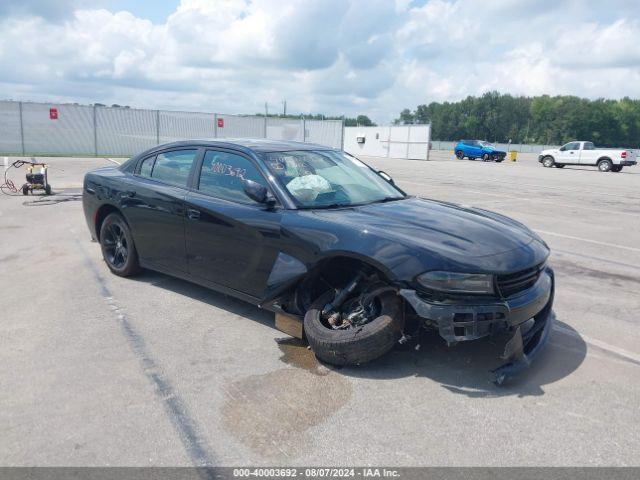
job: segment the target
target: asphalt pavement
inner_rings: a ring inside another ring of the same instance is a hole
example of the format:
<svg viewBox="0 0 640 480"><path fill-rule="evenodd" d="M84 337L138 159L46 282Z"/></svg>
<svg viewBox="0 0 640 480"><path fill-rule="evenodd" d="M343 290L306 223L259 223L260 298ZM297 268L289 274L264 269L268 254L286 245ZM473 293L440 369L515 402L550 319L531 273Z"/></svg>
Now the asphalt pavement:
<svg viewBox="0 0 640 480"><path fill-rule="evenodd" d="M536 230L553 249L551 263L557 273L556 323L548 349L525 374L501 388L492 384L488 371L499 364L498 346L486 341L463 343L449 349L438 337L425 339L418 351L398 349L370 364L355 368L332 369L318 363L308 348L275 329L271 313L181 280L149 271L131 280L112 276L102 261L98 244L91 243L78 198L84 171L114 163L108 159L51 158L50 180L57 195L47 205L40 196L0 196L0 433L0 466L19 466L333 465L442 466L637 466L640 447L640 336L637 313L640 306L640 167L626 168L621 173L602 173L592 168L543 169L532 155L521 155L517 162L491 163L454 160L450 152L432 152L431 161L364 159L389 174L410 194L482 207L509 215Z"/></svg>

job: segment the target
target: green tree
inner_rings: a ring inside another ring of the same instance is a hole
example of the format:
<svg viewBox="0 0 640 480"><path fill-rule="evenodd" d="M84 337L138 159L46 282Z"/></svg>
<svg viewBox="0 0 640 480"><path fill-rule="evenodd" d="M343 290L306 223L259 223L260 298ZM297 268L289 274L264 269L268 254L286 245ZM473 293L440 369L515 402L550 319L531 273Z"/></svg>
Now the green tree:
<svg viewBox="0 0 640 480"><path fill-rule="evenodd" d="M431 123L433 138L439 140L456 140L464 138L484 139L489 141L523 143L560 144L576 139L593 141L600 146L620 146L637 148L640 143L640 100L626 97L620 100L592 100L571 96L555 96L517 97L492 91L477 97L471 96L456 102L434 102L417 106L414 111L403 109L395 123Z"/></svg>
<svg viewBox="0 0 640 480"><path fill-rule="evenodd" d="M376 123L372 122L368 116L364 115L359 115L355 118L345 118L344 121L345 126L376 126Z"/></svg>

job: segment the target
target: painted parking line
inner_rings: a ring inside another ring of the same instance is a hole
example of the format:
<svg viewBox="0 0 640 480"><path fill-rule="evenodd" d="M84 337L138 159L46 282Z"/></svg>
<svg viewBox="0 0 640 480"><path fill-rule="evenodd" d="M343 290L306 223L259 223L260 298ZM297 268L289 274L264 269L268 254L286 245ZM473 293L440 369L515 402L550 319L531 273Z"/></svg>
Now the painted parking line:
<svg viewBox="0 0 640 480"><path fill-rule="evenodd" d="M535 189L541 189L560 190L564 193L590 195L594 192L582 188L570 187L563 185L535 184L518 182L516 186L520 189L523 187L532 187ZM606 196L622 198L626 200L640 200L640 197L633 196L638 192L634 189L627 192L620 191L620 186L617 186L618 192L616 193L598 191L598 196ZM491 178L483 178L483 182L492 183L498 183L508 189L508 185L505 184L505 180L514 180L511 178L506 178L502 176ZM448 179L459 182L460 178L456 175L438 175L437 180ZM483 186L475 182L467 182L473 187L479 187ZM413 183L428 186L433 185L415 182L405 181L408 183ZM533 192L539 194L544 196L544 192ZM403 181L400 177L399 181Z"/></svg>
<svg viewBox="0 0 640 480"><path fill-rule="evenodd" d="M73 239L82 255L84 264L100 290L104 301L112 314L112 318L120 327L122 335L139 362L142 373L148 380L153 387L157 398L164 408L167 416L176 430L186 452L196 467L206 467L215 465L213 453L203 433L206 430L199 425L189 411L186 401L174 387L167 376L163 373L163 369L151 353L143 336L137 329L127 313L117 302L109 288L106 280L79 239L78 233L71 227ZM206 470L204 475L199 476L204 479L214 478Z"/></svg>
<svg viewBox="0 0 640 480"><path fill-rule="evenodd" d="M120 164L122 163L112 158L105 157L105 159L109 161L118 165L122 165Z"/></svg>
<svg viewBox="0 0 640 480"><path fill-rule="evenodd" d="M583 334L578 333L574 331L558 325L553 326L554 331L574 337L580 338L586 343L623 358L635 364L640 365L640 355L612 345L597 339L589 337Z"/></svg>
<svg viewBox="0 0 640 480"><path fill-rule="evenodd" d="M604 242L565 234L536 229L533 229L534 232L545 235L556 236L556 237L569 239L609 247L609 248L625 250L636 252L640 252L640 248L633 247L624 245L613 244L609 242Z"/></svg>
<svg viewBox="0 0 640 480"><path fill-rule="evenodd" d="M554 255L565 256L572 256L604 263L611 265L638 270L640 270L640 265L638 265L626 262L621 262L593 255L591 255L555 248L553 248L552 253Z"/></svg>
<svg viewBox="0 0 640 480"><path fill-rule="evenodd" d="M627 212L614 209L607 209L568 204L564 204L565 209L577 209L605 214L609 216L612 215L623 215L635 217L638 217L639 213L633 212ZM508 193L500 193L483 191L470 189L465 187L463 193L484 196L497 197L503 199L507 199L518 201L532 202L530 199L525 198ZM446 186L447 184L432 185L419 182L415 182L406 180L399 180L399 183L404 183L418 185L431 188L437 187L435 188ZM555 200L550 200L537 198L533 201L536 203L544 203L554 205L559 203ZM456 185L453 181L450 185Z"/></svg>

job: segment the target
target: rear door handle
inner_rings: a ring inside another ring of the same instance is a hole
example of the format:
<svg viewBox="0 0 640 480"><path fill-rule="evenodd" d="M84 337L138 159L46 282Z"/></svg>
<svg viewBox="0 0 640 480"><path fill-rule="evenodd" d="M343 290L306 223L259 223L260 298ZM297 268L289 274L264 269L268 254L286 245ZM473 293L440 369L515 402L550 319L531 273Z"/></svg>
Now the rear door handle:
<svg viewBox="0 0 640 480"><path fill-rule="evenodd" d="M190 219L199 219L200 217L200 211L195 209L188 208L187 211L187 217Z"/></svg>

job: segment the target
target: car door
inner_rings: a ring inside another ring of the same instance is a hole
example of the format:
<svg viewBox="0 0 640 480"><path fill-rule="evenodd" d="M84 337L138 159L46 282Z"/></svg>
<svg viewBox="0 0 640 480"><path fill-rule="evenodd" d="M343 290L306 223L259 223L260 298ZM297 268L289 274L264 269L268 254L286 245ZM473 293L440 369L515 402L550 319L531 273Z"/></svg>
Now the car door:
<svg viewBox="0 0 640 480"><path fill-rule="evenodd" d="M475 158L479 158L482 157L482 145L477 140L473 140L471 143L470 151L472 156Z"/></svg>
<svg viewBox="0 0 640 480"><path fill-rule="evenodd" d="M123 211L132 231L138 254L142 263L163 270L181 272L187 272L185 241L185 199L187 188L198 153L198 148L163 151L145 158L140 161L132 178L130 190L123 194Z"/></svg>
<svg viewBox="0 0 640 480"><path fill-rule="evenodd" d="M255 162L243 153L224 149L208 149L203 155L193 187L187 195L186 245L189 273L194 277L244 293L253 297L262 298L265 292L267 280L279 250L281 211L278 207L269 209L263 204L255 202L244 193L243 179L252 180L270 188Z"/></svg>
<svg viewBox="0 0 640 480"><path fill-rule="evenodd" d="M580 160L580 142L569 142L560 148L556 160L555 158L556 163L578 164Z"/></svg>
<svg viewBox="0 0 640 480"><path fill-rule="evenodd" d="M591 142L583 142L581 151L580 152L580 165L596 165L598 158L599 153L595 148L594 144Z"/></svg>
<svg viewBox="0 0 640 480"><path fill-rule="evenodd" d="M474 155L473 142L472 140L464 140L462 141L463 145L463 149L466 157L471 157Z"/></svg>

